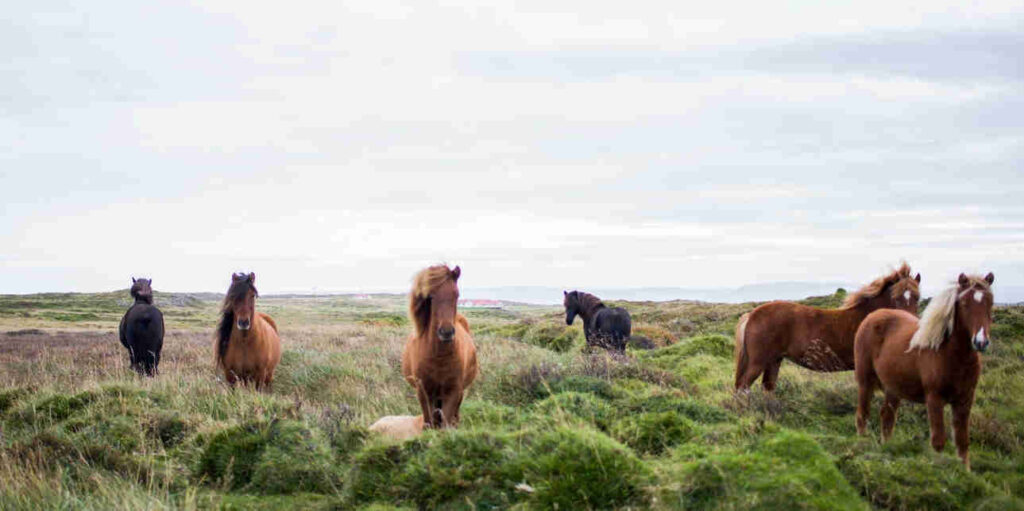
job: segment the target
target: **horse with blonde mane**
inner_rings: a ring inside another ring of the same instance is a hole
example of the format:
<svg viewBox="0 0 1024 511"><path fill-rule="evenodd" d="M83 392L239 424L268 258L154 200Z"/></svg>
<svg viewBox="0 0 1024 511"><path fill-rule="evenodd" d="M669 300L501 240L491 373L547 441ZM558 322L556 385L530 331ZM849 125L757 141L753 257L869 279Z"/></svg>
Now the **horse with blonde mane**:
<svg viewBox="0 0 1024 511"><path fill-rule="evenodd" d="M956 447L960 458L969 471L969 417L981 368L980 353L989 347L992 318L994 274L990 273L983 278L961 273L956 284L934 297L920 319L903 311L889 310L873 312L861 323L855 338L855 373L859 391L856 422L859 435L865 434L867 418L875 390L881 388L886 396L880 411L881 433L883 443L891 436L901 399L926 404L932 448L941 452L946 442L943 413L946 404L951 404Z"/></svg>
<svg viewBox="0 0 1024 511"><path fill-rule="evenodd" d="M885 308L894 308L916 313L918 307L920 275L912 276L910 267L904 261L898 269L873 281L848 297L839 309L822 309L789 302L778 301L762 305L741 317L736 328L736 361L735 390L747 390L763 373L762 384L765 391L772 392L775 388L782 361L788 359L807 369L826 372L854 370L854 336L861 321L871 312Z"/></svg>
<svg viewBox="0 0 1024 511"><path fill-rule="evenodd" d="M477 377L478 369L475 348L466 318L457 312L458 290L457 282L462 270L457 266L452 270L443 264L423 269L415 277L410 296L409 314L415 330L405 346L402 357L402 375L416 391L421 407L424 426L432 428L457 427L460 418L459 412L464 393Z"/></svg>
<svg viewBox="0 0 1024 511"><path fill-rule="evenodd" d="M281 359L281 344L276 324L270 316L255 310L255 301L258 295L255 285L255 273L239 273L232 276L232 282L223 301L220 320L216 333L214 346L216 367L222 370L227 383L233 387L239 380L245 385L251 384L258 390L271 391L275 368Z"/></svg>

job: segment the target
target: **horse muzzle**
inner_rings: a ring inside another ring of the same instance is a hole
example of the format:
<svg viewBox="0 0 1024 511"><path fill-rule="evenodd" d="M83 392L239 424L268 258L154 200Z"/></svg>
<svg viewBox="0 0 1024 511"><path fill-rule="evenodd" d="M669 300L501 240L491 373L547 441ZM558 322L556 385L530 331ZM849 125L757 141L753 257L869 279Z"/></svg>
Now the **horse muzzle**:
<svg viewBox="0 0 1024 511"><path fill-rule="evenodd" d="M455 332L455 327L440 327L437 332L438 338L444 343L449 343L454 340Z"/></svg>
<svg viewBox="0 0 1024 511"><path fill-rule="evenodd" d="M975 335L972 340L973 347L979 352L985 352L990 344L990 340L986 334L985 328L981 328Z"/></svg>
<svg viewBox="0 0 1024 511"><path fill-rule="evenodd" d="M251 327L251 321L249 320L239 320L236 325L239 330L244 331L248 331Z"/></svg>

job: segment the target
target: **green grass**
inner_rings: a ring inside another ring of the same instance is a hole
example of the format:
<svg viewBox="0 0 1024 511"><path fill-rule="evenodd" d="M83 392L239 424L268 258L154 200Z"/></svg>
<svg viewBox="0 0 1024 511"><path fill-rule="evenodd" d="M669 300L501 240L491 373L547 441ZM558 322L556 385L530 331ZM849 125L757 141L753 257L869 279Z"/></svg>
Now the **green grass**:
<svg viewBox="0 0 1024 511"><path fill-rule="evenodd" d="M734 322L756 304L712 304L696 302L618 303L632 312L637 333L651 340L657 348L612 355L586 349L579 325L566 328L560 307L515 306L500 310L468 310L482 372L463 405L460 430L428 433L400 444L368 434L366 427L381 416L419 413L414 393L399 374L400 356L409 328L403 297L377 295L366 301L342 297L261 297L258 307L274 316L281 328L284 352L272 395L224 388L212 366L212 340L219 295L156 295L169 326L159 378L142 380L131 372L115 330L127 305L127 292L112 293L0 296L0 509L579 509L869 509L1022 509L1024 496L1024 307L1000 307L994 312L993 349L986 355L971 426L973 472L966 472L955 457L952 441L943 453L931 452L924 407L909 402L901 408L894 437L886 446L877 442L877 397L867 437L857 437L854 426L855 385L851 373L821 374L784 364L775 397L765 397L758 387L745 399L732 396ZM816 306L838 306L843 293L805 300Z"/></svg>

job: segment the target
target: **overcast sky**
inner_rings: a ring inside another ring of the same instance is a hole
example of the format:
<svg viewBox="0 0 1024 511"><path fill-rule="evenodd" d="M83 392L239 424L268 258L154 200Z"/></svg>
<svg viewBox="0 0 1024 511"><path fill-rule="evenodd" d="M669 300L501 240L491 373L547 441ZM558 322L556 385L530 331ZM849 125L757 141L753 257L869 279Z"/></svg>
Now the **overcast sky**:
<svg viewBox="0 0 1024 511"><path fill-rule="evenodd" d="M261 292L403 290L416 269L440 260L463 265L463 286L541 285L572 288L661 286L712 287L779 281L866 282L904 258L922 272L926 290L943 285L962 271L994 271L1000 285L1024 285L1024 5L1015 1L841 2L504 2L490 5L373 0L365 2L57 2L42 0L5 4L0 20L0 293L109 290L128 287L130 275L151 276L158 291L224 291L234 270L256 271Z"/></svg>

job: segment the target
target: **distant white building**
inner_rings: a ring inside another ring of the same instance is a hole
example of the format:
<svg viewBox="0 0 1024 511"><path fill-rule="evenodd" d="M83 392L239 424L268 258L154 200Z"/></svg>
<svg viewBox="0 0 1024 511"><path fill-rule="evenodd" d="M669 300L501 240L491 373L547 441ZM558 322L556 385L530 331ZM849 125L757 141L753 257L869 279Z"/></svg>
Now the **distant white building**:
<svg viewBox="0 0 1024 511"><path fill-rule="evenodd" d="M502 302L498 300L486 299L460 299L457 306L464 308L487 309L501 309L503 306Z"/></svg>

